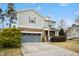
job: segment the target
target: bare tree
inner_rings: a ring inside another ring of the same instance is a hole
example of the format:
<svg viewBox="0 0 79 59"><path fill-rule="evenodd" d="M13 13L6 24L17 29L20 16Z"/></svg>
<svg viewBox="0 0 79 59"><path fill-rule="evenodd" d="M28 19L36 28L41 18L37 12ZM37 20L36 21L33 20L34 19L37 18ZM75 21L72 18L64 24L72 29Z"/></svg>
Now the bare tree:
<svg viewBox="0 0 79 59"><path fill-rule="evenodd" d="M64 30L65 26L65 21L64 20L60 20L59 25L58 23L58 27L59 29L63 28Z"/></svg>
<svg viewBox="0 0 79 59"><path fill-rule="evenodd" d="M75 24L79 25L79 16L77 16L74 22L75 22Z"/></svg>

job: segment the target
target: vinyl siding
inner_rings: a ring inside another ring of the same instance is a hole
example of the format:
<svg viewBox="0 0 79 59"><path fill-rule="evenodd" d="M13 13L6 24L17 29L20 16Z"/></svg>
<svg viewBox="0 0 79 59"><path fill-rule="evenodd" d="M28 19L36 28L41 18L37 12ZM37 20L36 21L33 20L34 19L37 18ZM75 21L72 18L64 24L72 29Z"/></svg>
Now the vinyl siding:
<svg viewBox="0 0 79 59"><path fill-rule="evenodd" d="M43 28L44 24L44 19L40 16L34 12L32 11L27 11L29 12L25 11L27 12L22 12L17 14L18 16L18 25L21 26L33 27L38 28ZM29 15L31 17L35 17L36 18L35 21L37 23L29 23Z"/></svg>

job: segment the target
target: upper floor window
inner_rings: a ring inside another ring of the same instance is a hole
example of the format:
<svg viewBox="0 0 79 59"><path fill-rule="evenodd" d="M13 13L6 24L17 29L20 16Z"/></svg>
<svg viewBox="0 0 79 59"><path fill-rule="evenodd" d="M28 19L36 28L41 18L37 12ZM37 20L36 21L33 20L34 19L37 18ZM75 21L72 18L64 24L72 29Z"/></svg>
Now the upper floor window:
<svg viewBox="0 0 79 59"><path fill-rule="evenodd" d="M32 16L29 16L29 23L36 23L36 18Z"/></svg>
<svg viewBox="0 0 79 59"><path fill-rule="evenodd" d="M54 23L53 22L49 22L49 24L48 24L50 28L53 28L54 27Z"/></svg>
<svg viewBox="0 0 79 59"><path fill-rule="evenodd" d="M49 27L52 27L50 24Z"/></svg>

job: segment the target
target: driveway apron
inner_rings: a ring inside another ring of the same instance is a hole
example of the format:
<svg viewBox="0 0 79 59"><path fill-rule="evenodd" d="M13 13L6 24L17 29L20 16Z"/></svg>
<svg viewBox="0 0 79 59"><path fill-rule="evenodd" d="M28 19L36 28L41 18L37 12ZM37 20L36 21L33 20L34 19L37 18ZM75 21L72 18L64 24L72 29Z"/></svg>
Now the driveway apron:
<svg viewBox="0 0 79 59"><path fill-rule="evenodd" d="M75 52L73 52L64 48L59 48L61 47L55 46L47 43L39 42L30 43L32 42L28 43L22 43L22 45L21 50L24 56L79 56L79 54Z"/></svg>

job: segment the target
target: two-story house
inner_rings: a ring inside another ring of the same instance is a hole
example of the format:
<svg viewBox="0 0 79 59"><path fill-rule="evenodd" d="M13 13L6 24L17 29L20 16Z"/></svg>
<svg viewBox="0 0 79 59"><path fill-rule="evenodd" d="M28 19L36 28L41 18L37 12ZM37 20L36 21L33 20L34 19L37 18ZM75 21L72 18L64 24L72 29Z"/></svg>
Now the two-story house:
<svg viewBox="0 0 79 59"><path fill-rule="evenodd" d="M45 17L38 13L34 10L32 9L28 9L30 10L25 10L17 11L17 15L18 27L21 31L22 33L22 41L25 42L38 42L45 41L45 42L49 41L51 36L56 35L57 36L58 35L58 31L55 27L55 21L54 21L49 17Z"/></svg>
<svg viewBox="0 0 79 59"><path fill-rule="evenodd" d="M69 29L67 31L67 39L70 39L79 38L79 25L73 24L71 28L70 26Z"/></svg>

